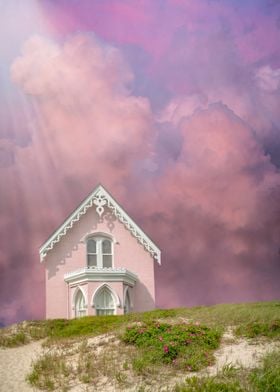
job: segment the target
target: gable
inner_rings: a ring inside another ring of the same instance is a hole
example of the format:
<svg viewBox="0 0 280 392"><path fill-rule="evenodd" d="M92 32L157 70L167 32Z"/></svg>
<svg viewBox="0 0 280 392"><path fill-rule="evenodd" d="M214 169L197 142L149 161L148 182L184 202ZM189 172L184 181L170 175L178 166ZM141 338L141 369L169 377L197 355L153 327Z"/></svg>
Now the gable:
<svg viewBox="0 0 280 392"><path fill-rule="evenodd" d="M77 224L82 216L86 214L89 208L94 207L100 218L104 214L105 207L108 207L120 222L124 224L124 225L138 241L160 265L160 260L161 254L160 250L153 242L131 218L126 213L114 199L105 189L102 185L98 185L95 189L77 208L64 222L47 240L41 247L39 251L40 255L40 261L42 262L45 258L48 252L53 249L55 245L61 240L61 238L67 234L68 230L72 228L74 224Z"/></svg>

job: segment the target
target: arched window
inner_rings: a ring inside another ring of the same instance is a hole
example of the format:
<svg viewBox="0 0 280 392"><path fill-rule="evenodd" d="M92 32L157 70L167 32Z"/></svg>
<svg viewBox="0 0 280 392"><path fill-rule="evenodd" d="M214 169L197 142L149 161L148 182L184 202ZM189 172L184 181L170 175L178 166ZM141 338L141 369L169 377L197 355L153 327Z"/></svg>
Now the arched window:
<svg viewBox="0 0 280 392"><path fill-rule="evenodd" d="M84 295L80 289L78 289L75 296L74 308L75 310L75 317L77 318L82 317L86 315L86 306L85 299Z"/></svg>
<svg viewBox="0 0 280 392"><path fill-rule="evenodd" d="M90 237L87 241L87 263L88 267L108 268L112 268L113 264L113 247L112 240L106 237L99 236Z"/></svg>
<svg viewBox="0 0 280 392"><path fill-rule="evenodd" d="M104 285L97 293L94 299L94 303L96 310L96 315L111 315L115 314L116 306L112 293L108 287Z"/></svg>

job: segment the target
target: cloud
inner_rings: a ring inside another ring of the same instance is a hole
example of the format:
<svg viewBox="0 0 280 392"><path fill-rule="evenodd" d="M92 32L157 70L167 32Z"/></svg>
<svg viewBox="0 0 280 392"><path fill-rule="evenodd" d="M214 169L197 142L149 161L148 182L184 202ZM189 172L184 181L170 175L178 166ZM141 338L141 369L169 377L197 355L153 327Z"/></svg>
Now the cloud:
<svg viewBox="0 0 280 392"><path fill-rule="evenodd" d="M57 44L41 37L35 37L27 41L24 47L22 56L14 62L11 73L14 81L22 87L25 92L33 97L36 103L39 114L38 125L39 131L33 134L33 148L48 151L53 165L58 169L62 167L66 175L85 176L90 174L95 177L103 175L100 168L107 173L109 183L114 177L123 176L129 170L128 166L132 156L136 159L147 153L147 144L153 128L153 119L148 100L142 97L136 97L131 95L129 86L134 78L118 49L102 43L93 35L84 35L80 34L72 37L62 45ZM83 161L80 160L80 154L83 154Z"/></svg>
<svg viewBox="0 0 280 392"><path fill-rule="evenodd" d="M1 105L0 148L0 164L1 182L6 185L0 189L1 211L0 264L2 281L0 297L8 304L2 314L6 321L43 316L43 270L38 261L37 251L40 244L65 218L96 183L102 182L160 246L163 254L163 264L156 272L158 306L173 306L234 301L270 299L279 297L279 131L279 33L275 8L260 2L244 2L237 7L235 2L204 1L186 2L181 0L129 2L101 1L69 2L59 1L42 1L36 11L44 29L49 25L49 34L35 35L31 28L21 54L17 54L11 67L11 79L22 95L13 108ZM34 292L39 300L32 299Z"/></svg>
<svg viewBox="0 0 280 392"><path fill-rule="evenodd" d="M39 36L32 37L25 43L21 55L14 62L11 68L11 78L22 90L32 104L32 120L29 129L31 133L29 143L20 147L8 140L1 140L0 151L0 164L5 171L0 174L7 187L0 190L2 202L6 202L4 219L5 226L12 226L17 222L14 244L2 237L2 253L1 268L10 288L16 285L21 297L16 307L21 314L16 317L41 317L43 309L43 299L27 310L26 305L30 296L30 283L32 279L34 290L42 290L43 270L39 264L37 252L39 246L48 235L98 182L115 189L115 194L122 195L125 190L124 184L126 177L131 175L138 161L149 161L150 157L149 145L154 125L154 120L147 98L133 96L130 91L130 85L134 77L119 50L98 40L94 34L80 34L71 37L62 44ZM14 315L5 310L1 315L8 320L14 319ZM8 279L12 268L16 269L17 280ZM19 286L18 279L28 271L29 280L26 275ZM2 287L3 298L7 295L7 286Z"/></svg>
<svg viewBox="0 0 280 392"><path fill-rule="evenodd" d="M261 67L257 70L256 75L257 82L260 88L268 92L276 92L280 87L280 69L273 69L268 65Z"/></svg>
<svg viewBox="0 0 280 392"><path fill-rule="evenodd" d="M161 283L158 292L159 304L167 306L235 301L270 299L277 297L279 288L277 282L280 270L278 250L280 225L279 216L280 175L264 152L251 129L223 104L215 104L189 115L187 109L180 122L175 118L182 135L182 148L179 156L174 163L170 162L164 174L153 185L153 189L142 202L141 214L145 213L143 220L150 231L156 233L156 239L163 249L163 273L159 268L157 272ZM141 197L136 201L141 205Z"/></svg>

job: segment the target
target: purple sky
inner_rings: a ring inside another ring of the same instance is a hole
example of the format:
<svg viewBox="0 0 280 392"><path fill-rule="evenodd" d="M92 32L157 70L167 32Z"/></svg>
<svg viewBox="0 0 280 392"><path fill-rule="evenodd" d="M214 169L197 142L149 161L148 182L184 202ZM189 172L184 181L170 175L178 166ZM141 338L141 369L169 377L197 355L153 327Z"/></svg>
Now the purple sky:
<svg viewBox="0 0 280 392"><path fill-rule="evenodd" d="M276 299L280 294L280 58L280 1L276 0L121 0L8 0L0 0L1 21L0 50L1 54L0 75L0 211L0 297L1 305L0 322L9 323L19 320L44 317L44 273L39 261L38 248L49 235L94 187L100 182L108 189L162 250L162 266L156 268L157 305L163 307Z"/></svg>

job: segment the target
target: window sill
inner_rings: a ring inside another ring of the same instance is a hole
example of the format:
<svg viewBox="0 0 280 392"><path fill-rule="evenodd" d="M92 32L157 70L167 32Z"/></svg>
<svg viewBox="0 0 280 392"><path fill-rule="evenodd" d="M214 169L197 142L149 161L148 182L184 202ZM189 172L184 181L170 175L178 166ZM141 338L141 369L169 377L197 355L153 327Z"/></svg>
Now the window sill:
<svg viewBox="0 0 280 392"><path fill-rule="evenodd" d="M131 286L134 286L137 280L137 276L128 270L124 268L106 268L90 267L86 267L81 269L68 273L64 275L64 281L71 284L94 281L118 282L122 282L127 284Z"/></svg>

